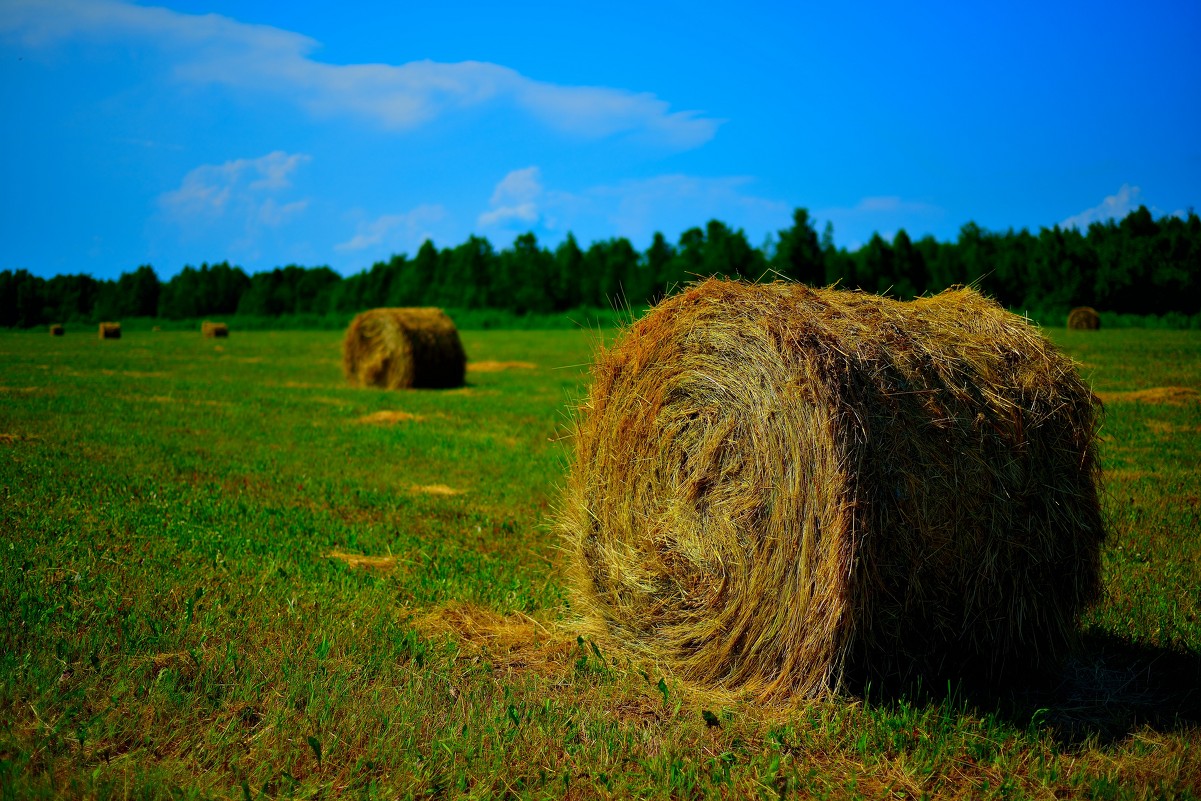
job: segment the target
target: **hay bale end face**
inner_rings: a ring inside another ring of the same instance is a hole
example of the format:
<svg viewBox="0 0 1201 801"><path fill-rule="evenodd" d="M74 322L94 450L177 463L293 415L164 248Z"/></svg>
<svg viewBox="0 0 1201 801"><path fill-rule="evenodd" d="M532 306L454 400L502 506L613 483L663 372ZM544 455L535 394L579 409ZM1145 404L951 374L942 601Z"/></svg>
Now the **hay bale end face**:
<svg viewBox="0 0 1201 801"><path fill-rule="evenodd" d="M229 330L227 324L223 322L206 321L202 321L201 326L202 335L206 338L227 338L229 335Z"/></svg>
<svg viewBox="0 0 1201 801"><path fill-rule="evenodd" d="M60 324L54 324L49 327L49 332L51 336L64 336L65 332L64 326Z"/></svg>
<svg viewBox="0 0 1201 801"><path fill-rule="evenodd" d="M110 322L100 322L98 334L100 339L121 339L121 327L120 323Z"/></svg>
<svg viewBox="0 0 1201 801"><path fill-rule="evenodd" d="M464 382L466 357L453 321L439 308L381 308L360 313L350 324L343 341L343 366L345 375L352 384L390 389L415 388L444 388L461 386Z"/></svg>
<svg viewBox="0 0 1201 801"><path fill-rule="evenodd" d="M1080 330L1098 330L1100 327L1100 318L1098 312L1094 309L1090 307L1078 307L1072 309L1068 315L1067 326L1069 329Z"/></svg>
<svg viewBox="0 0 1201 801"><path fill-rule="evenodd" d="M1078 614L1098 594L1102 522L1096 493L1098 404L1073 367L1034 327L968 288L904 303L869 295L779 283L758 285L710 280L660 303L597 357L590 393L576 418L574 459L559 516L577 606L594 632L674 668L685 680L768 695L810 695L984 668L1054 663L1072 644Z"/></svg>

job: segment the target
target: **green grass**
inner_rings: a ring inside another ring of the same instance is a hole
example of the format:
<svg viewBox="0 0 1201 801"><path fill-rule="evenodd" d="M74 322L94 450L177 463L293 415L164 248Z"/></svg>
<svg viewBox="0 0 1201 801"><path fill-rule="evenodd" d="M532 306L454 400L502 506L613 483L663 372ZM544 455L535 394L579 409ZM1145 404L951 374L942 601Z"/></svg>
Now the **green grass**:
<svg viewBox="0 0 1201 801"><path fill-rule="evenodd" d="M467 391L387 393L350 388L340 378L340 332L235 331L227 341L203 340L196 332L128 332L123 340L102 342L88 335L0 332L0 798L521 797L866 797L1100 798L1201 797L1201 524L1201 404L1153 405L1115 394L1108 403L1103 445L1110 538L1104 557L1107 597L1083 620L1087 649L1044 687L1000 692L940 688L884 699L840 698L775 709L688 688L651 664L632 664L574 636L560 555L548 526L566 464L566 410L583 389L596 334L585 331L467 331L463 341L473 360L533 362L537 368L470 373ZM1052 331L1102 394L1168 386L1201 388L1201 333L1185 331ZM354 567L329 555L334 551L384 558L376 567ZM417 416L391 424L361 422L381 410ZM461 491L447 496L418 489L438 485Z"/></svg>

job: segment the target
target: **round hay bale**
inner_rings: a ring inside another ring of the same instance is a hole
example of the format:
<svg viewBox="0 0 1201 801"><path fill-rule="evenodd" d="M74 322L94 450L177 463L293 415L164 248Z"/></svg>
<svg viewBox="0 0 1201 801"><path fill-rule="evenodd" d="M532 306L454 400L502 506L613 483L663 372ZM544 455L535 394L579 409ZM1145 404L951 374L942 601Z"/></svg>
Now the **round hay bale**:
<svg viewBox="0 0 1201 801"><path fill-rule="evenodd" d="M661 302L598 355L590 391L576 418L574 459L559 517L576 605L592 630L699 683L775 695L809 695L985 669L994 676L1010 667L1053 663L1073 644L1078 614L1099 592L1099 552L1104 536L1096 489L1099 404L1074 367L1034 327L968 288L910 302L786 283L760 285L710 280Z"/></svg>
<svg viewBox="0 0 1201 801"><path fill-rule="evenodd" d="M229 334L229 330L227 324L223 322L206 321L202 321L201 328L202 335L206 338L227 338Z"/></svg>
<svg viewBox="0 0 1201 801"><path fill-rule="evenodd" d="M1094 309L1090 307L1076 307L1071 310L1067 319L1067 326L1069 329L1082 330L1098 330L1100 327L1100 318L1098 312Z"/></svg>
<svg viewBox="0 0 1201 801"><path fill-rule="evenodd" d="M461 386L464 382L466 357L453 321L439 308L381 308L363 312L354 318L345 335L343 346L343 368L346 376L353 384L391 389L408 388L444 388Z"/></svg>
<svg viewBox="0 0 1201 801"><path fill-rule="evenodd" d="M49 328L49 332L51 336L64 336L65 332L64 326L60 324L52 324Z"/></svg>
<svg viewBox="0 0 1201 801"><path fill-rule="evenodd" d="M99 339L121 339L121 327L120 323L110 322L101 322L99 325Z"/></svg>

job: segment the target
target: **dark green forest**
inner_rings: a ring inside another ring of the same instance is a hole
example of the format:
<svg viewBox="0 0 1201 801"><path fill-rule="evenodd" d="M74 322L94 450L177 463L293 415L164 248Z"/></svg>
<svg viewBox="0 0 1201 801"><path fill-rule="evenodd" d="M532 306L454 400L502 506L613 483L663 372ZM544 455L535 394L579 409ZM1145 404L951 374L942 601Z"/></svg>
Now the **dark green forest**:
<svg viewBox="0 0 1201 801"><path fill-rule="evenodd" d="M1172 315L1184 323L1201 313L1201 220L1191 209L1187 217L1155 217L1143 206L1119 221L1092 224L1084 233L1074 228L990 232L970 222L962 227L955 242L939 242L929 235L913 242L902 229L889 241L877 235L855 251L835 247L829 223L820 235L806 209L796 209L791 227L752 247L743 231L716 221L685 231L674 244L659 233L642 253L623 237L594 242L584 249L570 233L554 250L542 246L531 232L518 237L509 248L498 250L485 238L472 236L461 245L440 249L427 240L413 257L402 254L345 278L327 267L288 266L251 274L226 262L186 267L165 282L145 264L112 280L98 280L86 274L59 275L46 280L23 269L0 271L0 325L13 327L145 317L176 320L235 315L271 316L351 314L371 307L433 305L453 309L496 309L519 315L552 313L582 308L640 308L700 277L721 276L764 281L779 277L811 284L856 288L904 299L935 293L955 284L972 284L1010 308L1050 319L1079 304L1125 315Z"/></svg>

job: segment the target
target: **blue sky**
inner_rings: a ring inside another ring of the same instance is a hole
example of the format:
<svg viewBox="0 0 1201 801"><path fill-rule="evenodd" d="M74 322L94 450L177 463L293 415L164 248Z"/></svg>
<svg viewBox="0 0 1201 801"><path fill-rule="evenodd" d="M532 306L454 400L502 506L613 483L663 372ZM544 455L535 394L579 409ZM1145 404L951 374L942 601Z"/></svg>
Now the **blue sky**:
<svg viewBox="0 0 1201 801"><path fill-rule="evenodd" d="M582 243L623 235L642 250L658 230L674 241L682 230L716 218L745 231L753 244L789 225L793 208L805 207L843 246L856 247L877 231L952 239L969 219L991 230L1087 223L1146 205L1158 215L1181 213L1201 202L1201 3L705 3L274 3L183 0L157 5L101 0L0 0L0 268L113 277L148 262L165 278L187 264L228 260L254 271L295 263L353 273L395 253L414 253L425 238L450 247L477 233L502 248L526 230L553 246L571 230Z"/></svg>

